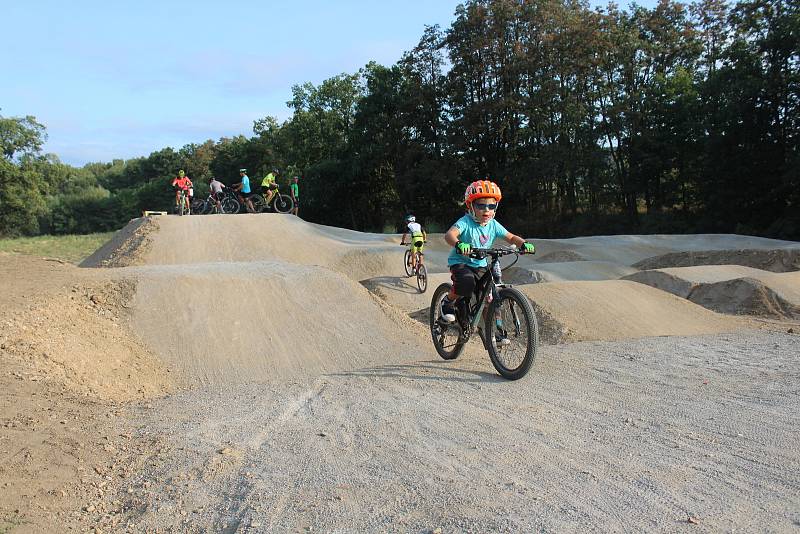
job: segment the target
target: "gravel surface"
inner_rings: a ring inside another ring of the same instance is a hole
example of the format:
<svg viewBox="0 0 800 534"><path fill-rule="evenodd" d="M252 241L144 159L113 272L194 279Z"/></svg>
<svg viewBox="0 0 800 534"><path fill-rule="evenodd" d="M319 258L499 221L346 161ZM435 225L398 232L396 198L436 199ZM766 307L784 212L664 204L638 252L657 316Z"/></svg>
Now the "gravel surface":
<svg viewBox="0 0 800 534"><path fill-rule="evenodd" d="M661 337L618 342L591 342L543 347L529 376L515 383L498 378L484 353L473 346L456 361L409 357L408 362L305 377L291 381L198 389L171 396L140 409L139 439L162 439L162 445L120 492L128 512L118 531L217 532L571 532L598 531L786 532L800 529L800 335L762 332L687 337Z"/></svg>

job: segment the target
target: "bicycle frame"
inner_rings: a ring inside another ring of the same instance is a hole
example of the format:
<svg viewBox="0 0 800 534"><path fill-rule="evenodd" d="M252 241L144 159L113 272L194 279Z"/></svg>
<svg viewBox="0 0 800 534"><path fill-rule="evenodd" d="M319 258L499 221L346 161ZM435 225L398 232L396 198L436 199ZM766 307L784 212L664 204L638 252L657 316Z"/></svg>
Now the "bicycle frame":
<svg viewBox="0 0 800 534"><path fill-rule="evenodd" d="M466 304L469 314L469 323L466 325L468 330L466 333L469 337L482 319L485 306L490 302L489 295L493 298L497 298L497 287L508 287L504 283L496 284L493 273L493 266L499 262L501 256L515 254L517 257L514 262L515 264L519 257L519 252L512 249L472 249L471 258L478 259L483 259L489 256L492 260L488 263L486 272L478 279L475 289L473 293L478 299L475 305L471 307L471 295L466 302Z"/></svg>

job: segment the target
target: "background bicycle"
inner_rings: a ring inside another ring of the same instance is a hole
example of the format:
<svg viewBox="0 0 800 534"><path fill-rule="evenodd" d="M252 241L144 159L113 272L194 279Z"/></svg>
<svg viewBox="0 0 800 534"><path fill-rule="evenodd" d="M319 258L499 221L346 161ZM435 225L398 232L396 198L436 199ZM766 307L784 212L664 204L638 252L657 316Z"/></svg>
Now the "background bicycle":
<svg viewBox="0 0 800 534"><path fill-rule="evenodd" d="M175 213L180 216L182 216L187 213L186 198L187 192L182 189L178 189L178 198L177 203L175 207Z"/></svg>
<svg viewBox="0 0 800 534"><path fill-rule="evenodd" d="M259 193L251 196L251 200L253 204L254 210L257 213L263 212L269 210L284 214L288 213L293 209L294 205L292 198L288 195L280 193L279 188L276 183L276 188L268 204L264 193Z"/></svg>
<svg viewBox="0 0 800 534"><path fill-rule="evenodd" d="M407 276L415 276L416 278L418 288L421 293L425 292L427 288L427 269L423 262L423 254L418 251L414 252L413 256L415 260L414 265L416 266L412 267L412 253L410 248L407 248L404 257L404 268ZM401 243L401 246L409 246L409 244Z"/></svg>

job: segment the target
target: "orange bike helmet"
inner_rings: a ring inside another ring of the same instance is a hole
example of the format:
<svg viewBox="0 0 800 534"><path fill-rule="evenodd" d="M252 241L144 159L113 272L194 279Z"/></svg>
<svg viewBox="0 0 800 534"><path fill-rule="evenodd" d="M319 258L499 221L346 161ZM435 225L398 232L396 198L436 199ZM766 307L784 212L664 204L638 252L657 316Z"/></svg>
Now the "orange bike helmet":
<svg viewBox="0 0 800 534"><path fill-rule="evenodd" d="M498 185L491 181L485 180L479 180L471 183L466 189L464 196L464 200L467 207L470 207L473 201L480 198L493 198L499 202L502 197L501 191Z"/></svg>

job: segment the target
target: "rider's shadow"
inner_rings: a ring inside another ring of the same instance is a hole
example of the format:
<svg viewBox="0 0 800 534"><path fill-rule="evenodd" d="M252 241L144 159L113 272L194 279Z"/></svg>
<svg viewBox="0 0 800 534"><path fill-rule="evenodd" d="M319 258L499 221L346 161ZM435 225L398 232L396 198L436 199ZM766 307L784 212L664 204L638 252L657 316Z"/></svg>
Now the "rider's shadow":
<svg viewBox="0 0 800 534"><path fill-rule="evenodd" d="M395 277L385 276L383 277L378 277L362 280L360 283L371 292L378 294L389 292L397 292L411 294L419 294L417 286L412 284L416 279L412 277Z"/></svg>
<svg viewBox="0 0 800 534"><path fill-rule="evenodd" d="M442 365L437 359L429 362L422 362L414 364L390 364L353 370L348 372L331 373L326 376L350 377L403 378L422 381L443 382L449 381L467 383L500 383L506 381L494 373L457 367L447 364ZM457 373L462 376L453 376L453 373Z"/></svg>

